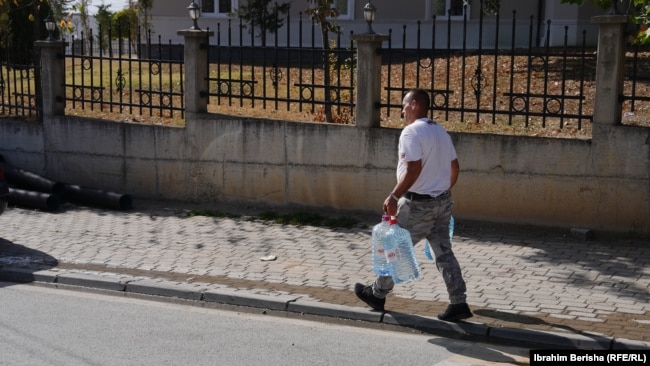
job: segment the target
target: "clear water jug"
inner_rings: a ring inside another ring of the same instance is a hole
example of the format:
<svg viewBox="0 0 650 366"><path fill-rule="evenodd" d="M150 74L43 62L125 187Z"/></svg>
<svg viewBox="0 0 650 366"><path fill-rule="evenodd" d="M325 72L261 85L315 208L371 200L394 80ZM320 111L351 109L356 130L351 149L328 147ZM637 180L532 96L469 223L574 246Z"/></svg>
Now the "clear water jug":
<svg viewBox="0 0 650 366"><path fill-rule="evenodd" d="M390 275L388 264L384 249L383 238L389 227L390 216L386 215L382 215L382 221L374 226L372 230L371 247L372 245L372 268L374 273L381 276L386 276Z"/></svg>
<svg viewBox="0 0 650 366"><path fill-rule="evenodd" d="M425 254L428 259L433 260L434 260L433 252L431 248L430 243L425 238ZM454 228L455 224L453 216L450 216L449 229L449 233L450 243L452 242L453 238Z"/></svg>
<svg viewBox="0 0 650 366"><path fill-rule="evenodd" d="M396 219L390 219L390 227L384 236L383 242L389 270L395 284L405 283L411 281L421 279L421 272L416 257L410 234L407 230L399 226Z"/></svg>

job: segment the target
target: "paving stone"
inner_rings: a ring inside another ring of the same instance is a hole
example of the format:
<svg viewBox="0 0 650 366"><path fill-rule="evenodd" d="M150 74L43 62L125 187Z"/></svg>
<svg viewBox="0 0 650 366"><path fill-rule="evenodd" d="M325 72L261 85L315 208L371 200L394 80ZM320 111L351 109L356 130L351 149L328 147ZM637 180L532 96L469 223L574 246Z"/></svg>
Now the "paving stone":
<svg viewBox="0 0 650 366"><path fill-rule="evenodd" d="M136 202L132 211L120 212L78 206L57 215L10 207L2 216L4 230L1 237L10 244L0 243L0 258L17 253L34 261L49 258L52 264L36 271L9 269L0 259L0 279L22 281L84 283L99 287L123 286L119 281L96 279L80 274L71 275L66 269L86 270L134 276L141 281L126 282L126 291L138 289L154 294L193 299L215 298L215 289L248 288L250 297L239 295L229 301L267 306L262 297L289 296L274 303L278 308L296 306L332 314L375 319L373 312L347 309L360 306L352 291L355 282L373 282L368 249L372 222L365 222L354 228L341 230L306 226L277 225L257 220L187 216L187 211L201 206L189 203L154 201ZM646 299L650 289L650 250L646 241L626 238L579 240L565 230L559 235L541 230L522 230L516 227L502 229L478 223L466 224L459 217L453 247L460 263L467 286L470 306L478 312L473 320L493 330L501 328L539 331L566 329L578 334L596 329L610 339L650 342L650 305ZM390 297L391 303L407 309L409 314L426 317L441 311L448 301L443 282L433 262L424 258L421 242L415 247L424 273L423 280L396 286ZM258 258L270 254L277 255L277 261L263 263ZM241 207L217 207L222 213ZM325 305L333 306L325 310L315 310Z"/></svg>

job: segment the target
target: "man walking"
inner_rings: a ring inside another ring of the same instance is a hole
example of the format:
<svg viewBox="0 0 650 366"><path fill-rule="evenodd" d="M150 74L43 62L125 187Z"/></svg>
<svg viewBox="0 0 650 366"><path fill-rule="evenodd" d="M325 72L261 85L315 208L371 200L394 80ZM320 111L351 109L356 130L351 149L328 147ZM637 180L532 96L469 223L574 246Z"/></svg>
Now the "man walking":
<svg viewBox="0 0 650 366"><path fill-rule="evenodd" d="M397 183L383 204L383 209L386 214L397 217L398 224L409 231L414 245L425 238L430 242L438 269L442 276L449 296L450 304L444 312L438 315L439 320L456 321L469 318L472 314L466 302L466 287L459 264L452 250L449 234L449 225L453 204L450 191L458 178L459 168L456 152L450 137L443 127L428 118L430 98L424 89L411 89L404 98L402 114L407 125L400 135L398 150ZM372 285L355 284L355 293L357 297L376 310L383 311L387 294L395 287L391 276L378 276Z"/></svg>

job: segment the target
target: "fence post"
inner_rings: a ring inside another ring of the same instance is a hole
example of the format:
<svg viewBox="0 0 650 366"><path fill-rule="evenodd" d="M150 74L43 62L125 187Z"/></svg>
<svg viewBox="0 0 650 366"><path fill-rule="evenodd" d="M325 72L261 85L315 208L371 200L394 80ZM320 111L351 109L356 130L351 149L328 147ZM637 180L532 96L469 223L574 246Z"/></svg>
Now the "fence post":
<svg viewBox="0 0 650 366"><path fill-rule="evenodd" d="M356 126L364 128L380 127L380 117L379 110L381 87L381 72L382 60L380 50L383 42L389 39L387 35L373 34L356 34L351 37L357 43L357 69L356 92Z"/></svg>
<svg viewBox="0 0 650 366"><path fill-rule="evenodd" d="M213 36L214 32L197 29L178 30L177 34L184 37L184 62L185 66L184 75L185 88L184 93L185 113L207 113L208 97L208 41L209 37Z"/></svg>
<svg viewBox="0 0 650 366"><path fill-rule="evenodd" d="M65 80L66 76L65 61L65 48L67 43L63 41L40 40L35 42L35 46L40 49L41 79L42 115L41 113L42 120L55 116L60 116L65 115L65 107L66 103L65 92Z"/></svg>
<svg viewBox="0 0 650 366"><path fill-rule="evenodd" d="M628 18L624 15L606 15L593 17L592 22L597 23L599 27L598 48L597 52L595 94L593 124L614 125L621 124L622 118L622 105L621 96L623 92L625 53L625 44L624 35Z"/></svg>

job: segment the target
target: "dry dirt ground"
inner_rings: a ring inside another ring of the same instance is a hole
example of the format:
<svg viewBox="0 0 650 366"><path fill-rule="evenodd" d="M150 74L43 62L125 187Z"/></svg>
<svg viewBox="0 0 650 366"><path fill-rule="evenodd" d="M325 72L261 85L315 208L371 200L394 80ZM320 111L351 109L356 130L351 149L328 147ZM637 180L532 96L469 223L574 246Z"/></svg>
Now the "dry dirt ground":
<svg viewBox="0 0 650 366"><path fill-rule="evenodd" d="M408 62L403 65L382 66L382 86L419 86L424 88L453 90L446 102L446 107L455 108L464 107L468 112L450 112L444 108L434 108L433 117L450 131L457 132L482 133L587 139L591 138L591 120L585 119L528 116L528 120L522 115L511 117L508 112L514 108L537 113L562 110L566 114L590 116L593 112L593 103L595 91L595 72L592 63L584 63L579 59L548 58L548 63L542 71L526 56L511 56L487 57L470 56ZM307 77L312 84L323 84L322 71L285 69L284 76L274 85L261 81L257 84L255 95L265 88L263 101L237 96L215 97L217 85L212 82L209 112L235 116L265 118L305 122L326 122L323 107L317 104L281 101L276 104L271 98L280 91L294 99L302 91L287 83ZM133 107L120 114L119 109L106 103L93 103L92 108L75 106L69 101L66 114L92 117L125 122L183 126L185 122L180 113L145 109L143 114ZM635 80L626 77L623 94L630 97L633 93L638 97L650 97L650 51L639 55ZM392 106L381 108L381 126L391 128L404 127L400 118L401 90L390 92L382 91L381 103ZM636 100L633 112L630 100L623 103L622 124L650 127L650 100ZM236 79L245 74L256 81L268 78L269 71L258 67L250 69L245 66L230 66L225 70L216 70L216 65L211 65L210 75ZM354 117L352 108L333 109L333 123L354 124ZM530 97L527 107L521 99L512 101L505 93L544 94L558 96L554 98ZM350 85L350 78L355 76L347 70L331 74L335 85ZM138 104L138 94L127 90L118 95L111 95L112 100L128 100ZM481 83L480 99L475 91L476 73L480 68ZM340 96L341 101L350 101L353 96L343 91ZM478 119L472 108L481 109ZM584 96L584 103L578 103L576 97ZM170 66L169 73L178 72ZM626 75L632 75L632 70L626 70ZM242 90L231 90L242 95Z"/></svg>

